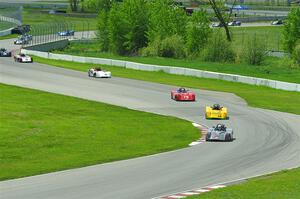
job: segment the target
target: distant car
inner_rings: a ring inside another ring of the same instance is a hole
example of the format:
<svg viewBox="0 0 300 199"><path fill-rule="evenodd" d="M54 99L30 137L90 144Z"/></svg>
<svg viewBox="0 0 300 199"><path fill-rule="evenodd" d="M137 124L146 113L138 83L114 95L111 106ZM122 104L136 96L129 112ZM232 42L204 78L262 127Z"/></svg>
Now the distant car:
<svg viewBox="0 0 300 199"><path fill-rule="evenodd" d="M205 113L205 117L208 119L228 119L228 115L227 108L225 107L223 107L218 104L214 104L213 106L206 106Z"/></svg>
<svg viewBox="0 0 300 199"><path fill-rule="evenodd" d="M236 20L230 22L229 21L228 26L241 26L241 21L234 21Z"/></svg>
<svg viewBox="0 0 300 199"><path fill-rule="evenodd" d="M284 24L283 20L274 20L276 21L272 21L271 24L272 25L283 25Z"/></svg>
<svg viewBox="0 0 300 199"><path fill-rule="evenodd" d="M29 56L22 53L14 55L14 59L16 62L31 63L33 62L33 59Z"/></svg>
<svg viewBox="0 0 300 199"><path fill-rule="evenodd" d="M88 76L91 77L107 78L111 78L111 72L109 71L105 71L103 70L99 67L94 67L96 68L92 68L88 70Z"/></svg>
<svg viewBox="0 0 300 199"><path fill-rule="evenodd" d="M171 99L178 101L194 101L196 100L196 96L195 93L184 88L180 88L176 90L172 90L171 93Z"/></svg>
<svg viewBox="0 0 300 199"><path fill-rule="evenodd" d="M58 32L58 35L61 36L74 36L75 32L76 31L71 30L68 30L64 31Z"/></svg>
<svg viewBox="0 0 300 199"><path fill-rule="evenodd" d="M19 45L28 44L30 40L31 42L32 38L32 35L29 35L25 34L20 36L14 41L14 44Z"/></svg>
<svg viewBox="0 0 300 199"><path fill-rule="evenodd" d="M216 124L218 125L211 127L213 128L209 128L208 133L206 135L206 141L229 141L227 142L233 141L233 130L229 128L228 128L223 124Z"/></svg>
<svg viewBox="0 0 300 199"><path fill-rule="evenodd" d="M3 48L1 48L0 51L0 57L11 57L11 52L7 51L7 49Z"/></svg>
<svg viewBox="0 0 300 199"><path fill-rule="evenodd" d="M15 40L14 43L14 44L19 45L27 44L30 42L28 40L19 38Z"/></svg>
<svg viewBox="0 0 300 199"><path fill-rule="evenodd" d="M13 34L22 34L26 33L30 31L30 25L21 25L19 26L18 26L12 29L11 32Z"/></svg>
<svg viewBox="0 0 300 199"><path fill-rule="evenodd" d="M214 23L213 22L212 27L223 27L223 24L221 23Z"/></svg>
<svg viewBox="0 0 300 199"><path fill-rule="evenodd" d="M26 40L31 41L33 36L29 34L26 33L22 35L21 38L25 39Z"/></svg>

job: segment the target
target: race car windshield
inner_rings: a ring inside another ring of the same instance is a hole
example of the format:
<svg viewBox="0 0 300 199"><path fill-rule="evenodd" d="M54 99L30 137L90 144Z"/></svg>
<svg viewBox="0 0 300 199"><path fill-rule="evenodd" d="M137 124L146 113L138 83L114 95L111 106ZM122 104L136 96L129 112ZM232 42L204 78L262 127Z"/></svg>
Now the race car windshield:
<svg viewBox="0 0 300 199"><path fill-rule="evenodd" d="M214 104L212 108L214 109L212 110L220 110L221 108L219 104Z"/></svg>
<svg viewBox="0 0 300 199"><path fill-rule="evenodd" d="M184 88L179 88L177 91L180 93L184 93L188 91Z"/></svg>
<svg viewBox="0 0 300 199"><path fill-rule="evenodd" d="M216 126L215 129L216 130L221 131L225 131L226 129L227 128L223 125L220 124Z"/></svg>
<svg viewBox="0 0 300 199"><path fill-rule="evenodd" d="M103 70L99 67L95 68L94 70L98 71L102 71Z"/></svg>
<svg viewBox="0 0 300 199"><path fill-rule="evenodd" d="M20 54L21 57L25 57L27 55L23 54Z"/></svg>

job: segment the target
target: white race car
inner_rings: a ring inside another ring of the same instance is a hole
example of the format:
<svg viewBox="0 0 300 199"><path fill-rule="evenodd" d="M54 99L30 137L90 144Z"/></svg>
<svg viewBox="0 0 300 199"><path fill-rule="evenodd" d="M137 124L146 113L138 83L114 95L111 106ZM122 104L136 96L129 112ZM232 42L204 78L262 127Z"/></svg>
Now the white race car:
<svg viewBox="0 0 300 199"><path fill-rule="evenodd" d="M29 56L22 53L14 55L14 60L18 62L32 63L33 61L33 59Z"/></svg>
<svg viewBox="0 0 300 199"><path fill-rule="evenodd" d="M89 69L88 74L89 77L94 77L107 78L111 78L111 72L109 71L105 71L100 68L101 67L95 67L97 68L93 68Z"/></svg>

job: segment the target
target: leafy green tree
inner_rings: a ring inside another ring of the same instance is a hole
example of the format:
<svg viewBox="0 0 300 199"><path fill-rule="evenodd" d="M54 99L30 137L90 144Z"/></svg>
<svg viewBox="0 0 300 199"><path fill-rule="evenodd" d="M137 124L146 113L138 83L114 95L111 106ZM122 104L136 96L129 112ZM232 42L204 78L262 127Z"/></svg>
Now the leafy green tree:
<svg viewBox="0 0 300 199"><path fill-rule="evenodd" d="M293 8L288 15L286 22L284 26L284 32L283 30L284 38L284 43L285 47L288 52L292 53L295 47L300 41L300 7L296 8Z"/></svg>
<svg viewBox="0 0 300 199"><path fill-rule="evenodd" d="M163 39L169 36L176 35L178 35L184 38L185 38L186 27L187 23L187 16L184 10L181 8L173 4L173 2L169 0L153 0L149 2L149 28L148 33L147 31L149 41L152 42L158 38Z"/></svg>
<svg viewBox="0 0 300 199"><path fill-rule="evenodd" d="M123 55L126 54L125 42L126 40L125 36L128 32L128 28L130 24L127 23L124 13L120 4L113 3L112 7L109 13L108 26L109 47L109 48L111 52Z"/></svg>
<svg viewBox="0 0 300 199"><path fill-rule="evenodd" d="M147 41L146 32L148 28L148 19L147 0L126 0L121 4L114 4L110 12L109 19L109 40L111 52L112 51L119 54L135 54L141 48L146 47Z"/></svg>
<svg viewBox="0 0 300 199"><path fill-rule="evenodd" d="M107 11L107 13L110 9L113 1L114 3L114 0L113 0L84 0L84 7L88 8L89 10L98 12L101 11Z"/></svg>
<svg viewBox="0 0 300 199"><path fill-rule="evenodd" d="M209 0L209 4L210 4L217 18L222 26L223 27L224 27L226 35L228 41L232 41L231 35L228 27L228 23L231 17L232 11L232 9L236 2L236 0L234 0L232 7L230 10L229 15L226 11L226 9L225 5L226 1L224 0Z"/></svg>
<svg viewBox="0 0 300 199"><path fill-rule="evenodd" d="M147 1L145 0L125 0L123 4L122 5L122 9L121 9L124 13L125 20L125 24L129 26L127 28L127 33L125 34L125 38L126 40L124 44L128 54L132 54L137 52L139 49L144 47L147 45L147 41L146 32L148 29L148 10Z"/></svg>
<svg viewBox="0 0 300 199"><path fill-rule="evenodd" d="M205 46L210 35L212 31L210 27L209 28L210 20L208 14L204 11L199 11L193 13L188 25L187 30L187 39L186 43L188 52L191 54L196 54L200 52L204 47Z"/></svg>
<svg viewBox="0 0 300 199"><path fill-rule="evenodd" d="M97 37L99 41L101 51L108 51L109 49L109 43L108 28L108 24L109 12L112 6L112 1L110 0L89 0L91 1L86 1L90 3L90 7L92 5L96 6L99 11L97 25L98 26ZM96 5L92 4L94 3L98 3Z"/></svg>

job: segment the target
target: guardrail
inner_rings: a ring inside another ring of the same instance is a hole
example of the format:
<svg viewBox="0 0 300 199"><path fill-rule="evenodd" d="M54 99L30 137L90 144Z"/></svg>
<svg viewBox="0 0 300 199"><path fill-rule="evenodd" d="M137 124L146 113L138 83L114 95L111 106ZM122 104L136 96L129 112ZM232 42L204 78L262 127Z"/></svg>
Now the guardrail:
<svg viewBox="0 0 300 199"><path fill-rule="evenodd" d="M0 21L4 21L16 24L17 25L22 25L22 22L18 20L13 18L0 15ZM11 34L11 30L14 28L10 28L5 30L0 31L0 36L3 36Z"/></svg>
<svg viewBox="0 0 300 199"><path fill-rule="evenodd" d="M5 36L11 34L11 30L14 28L9 28L11 29L8 29L0 31L0 36Z"/></svg>
<svg viewBox="0 0 300 199"><path fill-rule="evenodd" d="M300 84L279 81L253 77L222 73L186 68L168 66L164 66L145 64L126 61L109 59L75 56L71 55L57 54L46 52L34 51L30 50L22 49L22 52L44 58L77 62L83 63L98 64L123 67L125 68L138 70L149 71L162 71L166 73L179 75L192 76L196 77L217 79L234 82L236 82L254 85L263 86L289 91L295 91L300 92Z"/></svg>
<svg viewBox="0 0 300 199"><path fill-rule="evenodd" d="M18 25L22 25L22 22L14 18L4 16L0 15L0 21L4 21L13 23Z"/></svg>

